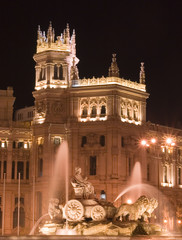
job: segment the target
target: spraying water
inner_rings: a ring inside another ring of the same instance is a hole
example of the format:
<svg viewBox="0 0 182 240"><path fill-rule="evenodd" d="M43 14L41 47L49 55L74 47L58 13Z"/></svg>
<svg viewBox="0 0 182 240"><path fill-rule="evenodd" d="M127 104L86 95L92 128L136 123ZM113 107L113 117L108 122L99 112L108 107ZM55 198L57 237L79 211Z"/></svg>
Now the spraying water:
<svg viewBox="0 0 182 240"><path fill-rule="evenodd" d="M136 162L133 169L130 180L129 179L129 184L127 185L131 186L138 185L135 189L135 191L130 191L127 195L128 198L132 200L132 202L135 202L141 195L141 185L142 181L141 166L140 162Z"/></svg>
<svg viewBox="0 0 182 240"><path fill-rule="evenodd" d="M64 141L59 148L56 157L54 167L53 176L51 186L51 197L60 199L60 203L61 203L65 204L68 200L68 186L69 182L68 175L68 158L69 160L68 153L68 145L66 141Z"/></svg>
<svg viewBox="0 0 182 240"><path fill-rule="evenodd" d="M47 212L46 214L45 214L38 219L36 223L33 227L29 234L30 235L34 235L36 229L39 224L45 217L49 215Z"/></svg>

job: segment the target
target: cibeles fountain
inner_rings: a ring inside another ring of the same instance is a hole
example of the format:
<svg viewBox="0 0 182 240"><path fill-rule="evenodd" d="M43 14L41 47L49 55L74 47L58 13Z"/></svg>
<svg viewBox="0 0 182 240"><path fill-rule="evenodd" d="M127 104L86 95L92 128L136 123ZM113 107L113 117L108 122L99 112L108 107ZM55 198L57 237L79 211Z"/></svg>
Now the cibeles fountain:
<svg viewBox="0 0 182 240"><path fill-rule="evenodd" d="M77 167L75 170L75 174L71 181L75 195L75 199L70 199L65 205L59 204L59 199L55 198L50 199L48 210L50 220L45 222L40 228L40 233L48 235L101 235L114 236L118 235L125 236L131 236L137 234L161 234L162 228L158 225L149 223L149 219L156 216L153 213L158 205L158 201L154 198L149 199L145 196L140 196L134 204L123 203L119 208L115 208L114 204L102 199L101 200L94 198L94 188L91 183L81 176L81 168Z"/></svg>
<svg viewBox="0 0 182 240"><path fill-rule="evenodd" d="M83 177L84 173L82 174L81 169L79 166L75 168L75 173L70 180L68 176L68 147L66 142L63 142L58 152L55 165L55 169L53 185L53 191L52 196L49 201L48 212L49 219L43 220L39 226L39 234L46 235L63 235L96 236L122 236L145 235L166 235L166 229L155 223L150 222L152 218L155 219L155 210L158 206L158 202L156 198L150 198L144 195L139 196L133 204L122 203L119 207L114 206L117 199L122 196L123 192L116 199L114 203L108 202L105 198L98 199L95 197L94 186L88 181L87 177ZM70 181L74 195L73 199L68 199L68 182ZM142 183L136 185L136 187L131 186L131 181L129 189L133 189L134 194ZM64 176L64 181L60 176L60 168L62 169L62 173ZM66 187L62 187L63 184Z"/></svg>

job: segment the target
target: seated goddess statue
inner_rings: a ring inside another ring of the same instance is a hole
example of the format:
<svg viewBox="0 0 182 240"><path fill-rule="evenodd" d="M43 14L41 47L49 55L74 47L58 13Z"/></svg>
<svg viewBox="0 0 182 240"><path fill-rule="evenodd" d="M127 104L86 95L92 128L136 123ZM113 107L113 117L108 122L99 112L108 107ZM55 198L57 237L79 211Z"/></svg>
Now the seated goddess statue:
<svg viewBox="0 0 182 240"><path fill-rule="evenodd" d="M84 179L81 175L81 169L80 167L76 167L75 170L75 175L71 182L73 186L75 191L75 195L78 196L82 197L86 199L90 198L94 196L94 189L93 185L89 182L87 181L87 177L85 178ZM81 192L77 189L82 189L82 192Z"/></svg>

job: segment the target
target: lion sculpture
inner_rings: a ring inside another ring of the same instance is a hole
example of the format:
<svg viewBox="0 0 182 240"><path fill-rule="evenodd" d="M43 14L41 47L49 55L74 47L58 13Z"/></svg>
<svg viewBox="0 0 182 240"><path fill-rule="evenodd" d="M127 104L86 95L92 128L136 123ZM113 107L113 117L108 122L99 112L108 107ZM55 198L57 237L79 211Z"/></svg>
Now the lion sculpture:
<svg viewBox="0 0 182 240"><path fill-rule="evenodd" d="M148 218L155 217L155 215L152 215L153 211L157 208L158 204L158 203L157 199L153 198L152 197L149 201L149 204L148 204L146 209L144 213L142 215L143 218L145 222L146 220L147 222Z"/></svg>
<svg viewBox="0 0 182 240"><path fill-rule="evenodd" d="M62 214L62 205L59 205L59 199L55 198L51 198L49 202L48 211L48 213L51 219L53 219L57 217L57 216Z"/></svg>
<svg viewBox="0 0 182 240"><path fill-rule="evenodd" d="M145 196L140 196L134 204L121 204L121 205L117 210L116 215L115 213L114 220L115 220L119 217L121 221L128 215L128 220L133 220L135 221L141 218L142 216L146 211L146 210L150 212L148 209L149 203L150 203L149 199ZM146 216L151 214L147 212Z"/></svg>

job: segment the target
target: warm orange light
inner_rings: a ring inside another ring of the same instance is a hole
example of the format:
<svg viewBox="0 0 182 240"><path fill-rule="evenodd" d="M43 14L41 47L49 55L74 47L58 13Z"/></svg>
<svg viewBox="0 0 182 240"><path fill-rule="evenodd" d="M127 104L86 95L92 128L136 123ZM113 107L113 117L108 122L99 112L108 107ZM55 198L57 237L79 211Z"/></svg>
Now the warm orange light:
<svg viewBox="0 0 182 240"><path fill-rule="evenodd" d="M130 199L128 199L127 202L128 204L132 204L132 200Z"/></svg>
<svg viewBox="0 0 182 240"><path fill-rule="evenodd" d="M181 224L181 220L178 220L177 223L180 224Z"/></svg>
<svg viewBox="0 0 182 240"><path fill-rule="evenodd" d="M172 143L172 139L171 138L167 138L166 141L167 144L171 144Z"/></svg>
<svg viewBox="0 0 182 240"><path fill-rule="evenodd" d="M167 223L168 222L167 219L164 219L164 223Z"/></svg>
<svg viewBox="0 0 182 240"><path fill-rule="evenodd" d="M175 146L175 143L173 142L172 141L171 146Z"/></svg>
<svg viewBox="0 0 182 240"><path fill-rule="evenodd" d="M147 141L143 139L142 141L141 139L141 144L142 146L146 146L147 145Z"/></svg>
<svg viewBox="0 0 182 240"><path fill-rule="evenodd" d="M152 138L151 141L151 143L155 144L156 143L156 139L154 138Z"/></svg>

